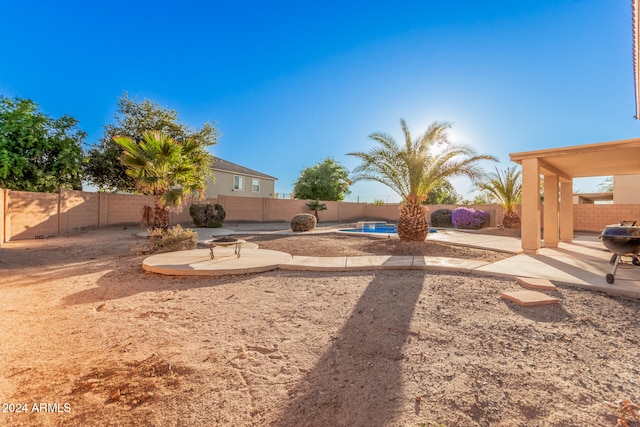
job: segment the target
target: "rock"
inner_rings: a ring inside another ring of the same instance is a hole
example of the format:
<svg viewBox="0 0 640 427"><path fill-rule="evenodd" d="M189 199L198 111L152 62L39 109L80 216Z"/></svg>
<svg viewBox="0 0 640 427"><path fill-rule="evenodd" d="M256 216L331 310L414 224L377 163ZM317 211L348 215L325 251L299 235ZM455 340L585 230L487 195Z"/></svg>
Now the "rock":
<svg viewBox="0 0 640 427"><path fill-rule="evenodd" d="M317 221L314 215L305 213L301 213L303 214L298 214L293 217L291 221L291 227L292 231L297 232L302 232L314 230L316 226Z"/></svg>

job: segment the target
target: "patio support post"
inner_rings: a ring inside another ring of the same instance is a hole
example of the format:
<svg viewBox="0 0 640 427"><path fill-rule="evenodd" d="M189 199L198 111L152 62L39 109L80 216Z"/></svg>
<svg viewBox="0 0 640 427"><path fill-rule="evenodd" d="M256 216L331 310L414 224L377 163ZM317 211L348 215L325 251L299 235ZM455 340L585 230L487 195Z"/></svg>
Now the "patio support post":
<svg viewBox="0 0 640 427"><path fill-rule="evenodd" d="M559 240L559 223L558 218L559 212L558 201L559 197L558 180L558 175L553 174L544 176L544 210L543 214L544 246L551 248L557 248Z"/></svg>
<svg viewBox="0 0 640 427"><path fill-rule="evenodd" d="M572 180L567 181L561 181L560 184L560 239L563 242L571 243L573 238L573 189Z"/></svg>
<svg viewBox="0 0 640 427"><path fill-rule="evenodd" d="M538 158L527 158L522 160L522 216L521 221L522 249L525 254L538 254L540 249L540 167Z"/></svg>

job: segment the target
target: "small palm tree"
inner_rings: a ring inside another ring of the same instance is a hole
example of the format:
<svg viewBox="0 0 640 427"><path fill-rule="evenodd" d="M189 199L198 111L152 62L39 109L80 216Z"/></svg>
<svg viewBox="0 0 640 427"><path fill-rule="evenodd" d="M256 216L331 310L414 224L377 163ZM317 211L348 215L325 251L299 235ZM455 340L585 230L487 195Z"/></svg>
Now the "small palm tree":
<svg viewBox="0 0 640 427"><path fill-rule="evenodd" d="M521 223L520 218L516 210L522 199L522 192L521 171L514 166L505 170L501 171L496 168L496 173L492 173L486 176L485 179L476 184L476 188L484 192L491 200L496 202L505 208L505 213L502 225L506 228L520 228Z"/></svg>
<svg viewBox="0 0 640 427"><path fill-rule="evenodd" d="M398 234L401 240L424 241L429 231L426 206L421 205L433 187L447 179L458 176L467 176L474 180L482 177L482 171L478 165L479 160L496 160L494 156L477 154L470 146L450 141L447 132L452 126L446 122L433 122L422 135L413 140L405 121L401 119L401 126L404 136L404 143L401 147L390 135L383 133L373 133L370 138L382 145L367 152L356 152L348 154L361 158L364 162L354 170L354 181L363 180L372 180L384 184L401 196L402 203L398 225Z"/></svg>
<svg viewBox="0 0 640 427"><path fill-rule="evenodd" d="M192 141L187 141L182 144L177 142L162 132L144 132L142 141L137 142L127 137L114 137L115 142L125 151L119 159L127 168L126 173L134 178L137 187L142 193L154 196L154 207L153 228L165 230L169 227L169 209L175 209L179 210L188 196L195 193L203 194L205 186L205 180L209 170L210 156L199 143Z"/></svg>
<svg viewBox="0 0 640 427"><path fill-rule="evenodd" d="M314 211L314 214L316 218L317 222L319 222L319 218L318 211L326 210L327 208L326 204L322 203L321 204L318 200L307 202L306 205L309 209Z"/></svg>

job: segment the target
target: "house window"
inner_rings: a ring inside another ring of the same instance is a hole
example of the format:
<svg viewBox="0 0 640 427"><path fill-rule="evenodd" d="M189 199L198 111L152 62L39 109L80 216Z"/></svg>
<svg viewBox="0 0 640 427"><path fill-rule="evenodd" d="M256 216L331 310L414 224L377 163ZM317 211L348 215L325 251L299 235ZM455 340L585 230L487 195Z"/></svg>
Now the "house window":
<svg viewBox="0 0 640 427"><path fill-rule="evenodd" d="M243 177L239 176L234 176L234 180L233 189L235 191L243 191Z"/></svg>
<svg viewBox="0 0 640 427"><path fill-rule="evenodd" d="M255 192L260 192L260 180L255 178L253 178L252 181L252 191Z"/></svg>

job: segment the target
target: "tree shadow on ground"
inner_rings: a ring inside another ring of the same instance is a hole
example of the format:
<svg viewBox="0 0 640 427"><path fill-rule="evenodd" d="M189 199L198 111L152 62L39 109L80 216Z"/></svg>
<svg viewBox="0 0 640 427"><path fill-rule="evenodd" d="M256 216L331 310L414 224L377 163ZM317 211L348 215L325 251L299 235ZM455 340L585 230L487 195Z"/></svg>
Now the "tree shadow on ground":
<svg viewBox="0 0 640 427"><path fill-rule="evenodd" d="M402 350L406 340L410 334L410 324L414 310L423 288L425 274L415 273L415 280L410 284L405 283L400 284L384 280L384 275L376 275L364 291L344 325L333 339L331 344L315 365L290 392L292 399L274 425L339 426L385 425L392 423L402 403L401 366L404 358Z"/></svg>
<svg viewBox="0 0 640 427"><path fill-rule="evenodd" d="M205 276L167 276L145 272L140 265L144 255L126 261L103 275L96 281L97 287L93 287L65 296L61 301L66 305L103 302L125 298L144 292L160 292L170 290L184 290L197 288L219 286L232 283L238 280L236 276L209 277Z"/></svg>

